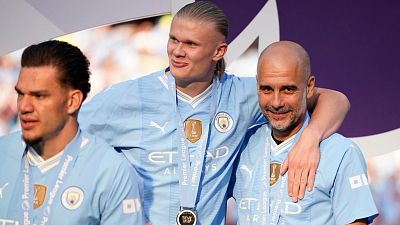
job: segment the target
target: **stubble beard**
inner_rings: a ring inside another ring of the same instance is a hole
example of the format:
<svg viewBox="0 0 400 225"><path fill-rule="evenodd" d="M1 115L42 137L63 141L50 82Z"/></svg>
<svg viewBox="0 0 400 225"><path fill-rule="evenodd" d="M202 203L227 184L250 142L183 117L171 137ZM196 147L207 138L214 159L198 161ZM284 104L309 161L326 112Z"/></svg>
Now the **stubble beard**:
<svg viewBox="0 0 400 225"><path fill-rule="evenodd" d="M38 145L43 140L42 137L35 137L31 138L25 137L23 134L22 136L23 140L26 144L27 145L33 147Z"/></svg>

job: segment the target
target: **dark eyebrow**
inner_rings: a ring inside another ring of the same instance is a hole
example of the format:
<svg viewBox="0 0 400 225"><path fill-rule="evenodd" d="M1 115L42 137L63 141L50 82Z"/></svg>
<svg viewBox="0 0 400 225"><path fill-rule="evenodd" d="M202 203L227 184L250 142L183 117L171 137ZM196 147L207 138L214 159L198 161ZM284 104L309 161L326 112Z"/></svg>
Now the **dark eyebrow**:
<svg viewBox="0 0 400 225"><path fill-rule="evenodd" d="M29 94L32 95L46 95L50 92L46 90L38 90L36 91L29 91Z"/></svg>
<svg viewBox="0 0 400 225"><path fill-rule="evenodd" d="M272 89L270 85L259 85L259 89L263 89L270 88Z"/></svg>
<svg viewBox="0 0 400 225"><path fill-rule="evenodd" d="M184 43L186 44L190 44L188 43L192 44L199 45L199 42L191 39L181 40L177 39L173 34L169 34L169 38L178 40L178 42Z"/></svg>
<svg viewBox="0 0 400 225"><path fill-rule="evenodd" d="M283 86L282 89L291 89L296 90L299 88L297 86L293 85L285 85L287 86Z"/></svg>
<svg viewBox="0 0 400 225"><path fill-rule="evenodd" d="M49 92L46 90L39 90L35 91L30 91L28 92L30 96L31 95L47 95ZM14 87L15 91L19 94L23 94L24 92L19 89L20 88Z"/></svg>

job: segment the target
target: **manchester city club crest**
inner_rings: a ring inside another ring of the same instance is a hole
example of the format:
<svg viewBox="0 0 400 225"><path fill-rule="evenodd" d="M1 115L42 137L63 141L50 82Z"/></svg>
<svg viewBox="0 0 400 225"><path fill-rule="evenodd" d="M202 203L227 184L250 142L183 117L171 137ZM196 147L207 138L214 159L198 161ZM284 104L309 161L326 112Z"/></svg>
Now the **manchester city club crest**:
<svg viewBox="0 0 400 225"><path fill-rule="evenodd" d="M196 142L201 138L202 134L202 122L201 120L187 119L184 123L184 127L185 135L188 141L192 142L190 143L194 143Z"/></svg>
<svg viewBox="0 0 400 225"><path fill-rule="evenodd" d="M61 198L62 204L66 209L73 210L77 209L82 203L83 202L84 194L82 190L78 187L68 187L63 193Z"/></svg>
<svg viewBox="0 0 400 225"><path fill-rule="evenodd" d="M224 112L219 112L216 116L214 122L215 128L220 132L225 133L231 130L233 126L233 120L231 116L228 113Z"/></svg>
<svg viewBox="0 0 400 225"><path fill-rule="evenodd" d="M281 163L277 162L272 162L270 165L270 186L274 185L279 179L281 167Z"/></svg>
<svg viewBox="0 0 400 225"><path fill-rule="evenodd" d="M34 201L33 203L34 209L41 207L45 199L47 187L43 185L38 184L34 184Z"/></svg>

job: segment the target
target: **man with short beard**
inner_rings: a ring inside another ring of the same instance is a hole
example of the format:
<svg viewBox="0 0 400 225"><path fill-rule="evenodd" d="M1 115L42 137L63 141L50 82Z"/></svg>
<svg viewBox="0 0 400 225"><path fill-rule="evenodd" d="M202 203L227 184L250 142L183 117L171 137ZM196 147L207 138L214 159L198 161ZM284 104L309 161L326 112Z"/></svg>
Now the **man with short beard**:
<svg viewBox="0 0 400 225"><path fill-rule="evenodd" d="M368 183L364 157L355 143L338 134L334 134L324 140L320 144L321 157L316 174L314 189L310 192L306 192L304 198L296 203L292 202L287 192L287 175L281 176L280 171L282 164L289 153L310 121L306 105L306 100L314 92L315 77L311 76L310 61L308 54L300 45L289 41L280 41L272 44L265 49L259 59L257 73L257 86L259 105L264 116L268 119L268 123L256 126L248 131L242 146L239 159L235 167L231 185L238 209L239 225L252 224L256 225L275 224L299 225L304 224L331 225L336 224L369 224L377 216L377 212Z"/></svg>

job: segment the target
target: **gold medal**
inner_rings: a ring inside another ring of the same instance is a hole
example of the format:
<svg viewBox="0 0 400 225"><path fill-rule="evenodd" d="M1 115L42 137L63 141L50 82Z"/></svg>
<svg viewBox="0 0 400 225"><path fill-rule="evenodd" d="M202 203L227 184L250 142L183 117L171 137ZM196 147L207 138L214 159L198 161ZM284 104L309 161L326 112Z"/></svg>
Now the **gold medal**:
<svg viewBox="0 0 400 225"><path fill-rule="evenodd" d="M177 216L176 221L178 225L195 225L197 221L197 217L194 211L190 210L183 210L179 211Z"/></svg>

